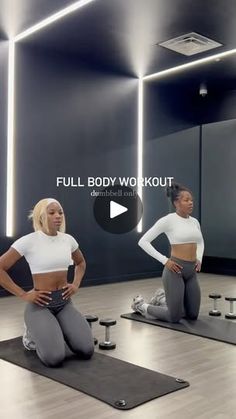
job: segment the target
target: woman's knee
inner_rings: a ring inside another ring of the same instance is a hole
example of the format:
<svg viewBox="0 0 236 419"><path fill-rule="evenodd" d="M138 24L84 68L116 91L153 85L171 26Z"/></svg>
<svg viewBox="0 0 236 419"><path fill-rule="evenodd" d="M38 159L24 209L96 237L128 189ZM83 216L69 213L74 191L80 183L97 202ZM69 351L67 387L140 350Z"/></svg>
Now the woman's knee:
<svg viewBox="0 0 236 419"><path fill-rule="evenodd" d="M88 341L90 342L81 342L76 346L72 348L71 346L72 351L78 354L81 358L85 359L89 359L93 356L94 350L94 342L92 341Z"/></svg>
<svg viewBox="0 0 236 419"><path fill-rule="evenodd" d="M62 363L65 358L65 349L58 350L58 348L56 349L44 349L42 350L36 349L38 355L41 360L46 366L50 367L54 367L58 366Z"/></svg>
<svg viewBox="0 0 236 419"><path fill-rule="evenodd" d="M179 311L177 312L169 312L168 318L169 317L168 321L172 323L178 323L181 319L183 316L182 310L181 312Z"/></svg>
<svg viewBox="0 0 236 419"><path fill-rule="evenodd" d="M188 313L187 311L186 316L186 318L190 320L197 320L199 313Z"/></svg>
<svg viewBox="0 0 236 419"><path fill-rule="evenodd" d="M93 356L94 352L94 345L88 348L84 351L82 353L82 357L85 359L89 359Z"/></svg>
<svg viewBox="0 0 236 419"><path fill-rule="evenodd" d="M194 305L196 306L191 305L190 307L188 306L185 307L186 318L192 320L197 320L197 319L199 315L200 308L200 304L198 305Z"/></svg>

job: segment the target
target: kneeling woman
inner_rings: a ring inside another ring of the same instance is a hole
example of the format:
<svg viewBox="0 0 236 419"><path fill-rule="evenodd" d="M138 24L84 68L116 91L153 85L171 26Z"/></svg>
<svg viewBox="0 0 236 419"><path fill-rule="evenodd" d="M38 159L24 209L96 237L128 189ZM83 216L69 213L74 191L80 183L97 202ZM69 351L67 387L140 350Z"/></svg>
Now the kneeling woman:
<svg viewBox="0 0 236 419"><path fill-rule="evenodd" d="M15 241L7 252L0 257L0 285L13 294L27 302L24 316L26 328L23 338L23 344L28 349L35 349L42 362L48 366L57 366L63 361L66 355L66 343L71 351L88 360L94 352L94 346L90 328L87 321L73 305L70 297L77 292L85 271L85 261L76 241L73 237L65 233L65 220L63 210L59 202L50 198L39 201L34 208L31 215L35 231ZM26 292L11 280L7 272L23 255L29 264L33 278L34 288ZM73 259L75 266L74 279L72 283L67 283L67 270Z"/></svg>
<svg viewBox="0 0 236 419"><path fill-rule="evenodd" d="M137 312L148 318L154 318L165 321L173 322L177 322L183 317L191 319L197 319L199 312L201 295L196 273L200 271L202 258L204 249L204 244L200 227L198 220L190 216L193 210L193 200L192 193L186 188L178 184L174 184L167 189L167 196L171 198L172 203L177 211L167 215L158 220L154 226L140 239L139 244L146 252L164 265L162 278L165 292L166 303L163 304L163 294L160 292L156 294L149 304L145 303L141 295L133 299L132 309ZM169 259L154 248L150 243L162 233L166 233L171 245L171 256Z"/></svg>

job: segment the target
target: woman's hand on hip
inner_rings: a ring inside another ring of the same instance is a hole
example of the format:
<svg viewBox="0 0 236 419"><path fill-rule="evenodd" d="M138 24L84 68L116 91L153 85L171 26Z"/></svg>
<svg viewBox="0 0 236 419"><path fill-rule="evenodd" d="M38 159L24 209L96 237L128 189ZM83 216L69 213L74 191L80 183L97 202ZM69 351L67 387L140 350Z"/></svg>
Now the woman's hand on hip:
<svg viewBox="0 0 236 419"><path fill-rule="evenodd" d="M73 295L78 291L78 287L74 284L73 283L69 283L61 289L65 290L64 291L62 294L63 299L65 299L65 300L69 298Z"/></svg>
<svg viewBox="0 0 236 419"><path fill-rule="evenodd" d="M24 294L22 297L25 301L37 304L37 305L44 306L48 305L52 298L50 297L51 291L45 291L32 289Z"/></svg>
<svg viewBox="0 0 236 419"><path fill-rule="evenodd" d="M201 268L201 263L198 259L196 262L195 268L196 272L200 272Z"/></svg>
<svg viewBox="0 0 236 419"><path fill-rule="evenodd" d="M165 267L167 267L170 271L175 272L180 274L182 271L183 267L174 261L170 259L169 258L165 265Z"/></svg>

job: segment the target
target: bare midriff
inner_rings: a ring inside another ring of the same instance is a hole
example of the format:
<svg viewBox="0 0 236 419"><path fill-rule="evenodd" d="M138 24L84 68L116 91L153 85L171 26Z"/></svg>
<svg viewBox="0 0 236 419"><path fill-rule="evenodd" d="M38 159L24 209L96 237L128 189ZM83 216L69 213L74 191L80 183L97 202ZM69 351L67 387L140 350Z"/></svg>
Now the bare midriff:
<svg viewBox="0 0 236 419"><path fill-rule="evenodd" d="M172 244L171 247L171 256L184 260L189 261L196 261L196 253L197 247L196 243L186 243L182 244Z"/></svg>
<svg viewBox="0 0 236 419"><path fill-rule="evenodd" d="M33 274L33 278L34 288L38 290L48 291L52 291L60 289L64 287L67 283L67 271L60 271L56 272L52 272Z"/></svg>

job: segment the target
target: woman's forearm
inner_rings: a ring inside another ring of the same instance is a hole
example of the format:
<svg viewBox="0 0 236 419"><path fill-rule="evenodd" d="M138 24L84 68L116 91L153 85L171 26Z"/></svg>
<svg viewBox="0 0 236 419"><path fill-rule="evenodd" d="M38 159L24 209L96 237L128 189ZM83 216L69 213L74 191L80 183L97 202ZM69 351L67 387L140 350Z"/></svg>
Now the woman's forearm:
<svg viewBox="0 0 236 419"><path fill-rule="evenodd" d="M201 242L197 244L197 258L202 264L202 260L204 251L204 243L203 236Z"/></svg>
<svg viewBox="0 0 236 419"><path fill-rule="evenodd" d="M160 262L164 265L165 265L168 260L168 258L164 255L157 251L149 242L142 238L141 238L138 243L139 246L147 253L154 258Z"/></svg>
<svg viewBox="0 0 236 419"><path fill-rule="evenodd" d="M22 297L26 292L13 281L7 273L7 272L2 269L0 269L0 285L5 289L14 295L19 296L17 297Z"/></svg>
<svg viewBox="0 0 236 419"><path fill-rule="evenodd" d="M79 288L80 285L83 277L85 273L86 268L86 264L85 261L82 261L82 262L75 266L74 278L73 283L75 285Z"/></svg>

